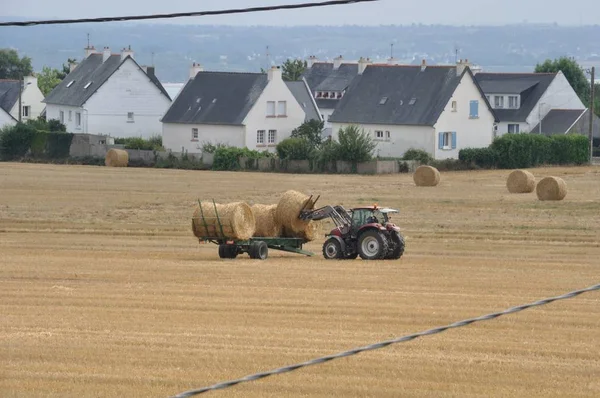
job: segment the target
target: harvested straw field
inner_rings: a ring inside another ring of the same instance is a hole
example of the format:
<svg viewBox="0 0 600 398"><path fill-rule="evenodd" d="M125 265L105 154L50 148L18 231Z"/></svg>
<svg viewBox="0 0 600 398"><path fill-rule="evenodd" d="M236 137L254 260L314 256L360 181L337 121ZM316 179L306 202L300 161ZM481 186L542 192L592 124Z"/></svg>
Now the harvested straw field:
<svg viewBox="0 0 600 398"><path fill-rule="evenodd" d="M561 201L539 201L535 195L511 195L505 188L509 170L445 173L434 193L416 187L410 174L383 176L324 176L214 172L0 163L0 397L167 397L191 389L446 324L596 284L600 278L600 167L532 169L537 179L555 175L567 182L570 194ZM216 397L600 397L600 293L590 293L569 300L324 364L206 394ZM376 203L400 209L393 220L402 227L408 245L401 261L325 261L320 254L322 238L304 247L318 254L313 258L272 251L266 261L249 260L245 255L233 260L219 260L215 244L197 244L189 224L198 199L221 202L273 203L287 189L323 195L317 205L342 204L346 207Z"/></svg>

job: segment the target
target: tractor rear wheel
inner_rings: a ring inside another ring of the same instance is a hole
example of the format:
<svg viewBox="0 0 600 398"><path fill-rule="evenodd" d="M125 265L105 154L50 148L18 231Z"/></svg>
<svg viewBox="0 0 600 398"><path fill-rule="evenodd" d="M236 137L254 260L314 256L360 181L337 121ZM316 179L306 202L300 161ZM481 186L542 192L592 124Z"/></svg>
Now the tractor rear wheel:
<svg viewBox="0 0 600 398"><path fill-rule="evenodd" d="M340 243L337 239L333 238L328 238L323 245L323 255L325 259L340 259L344 258L341 247Z"/></svg>
<svg viewBox="0 0 600 398"><path fill-rule="evenodd" d="M405 248L405 242L403 237L397 232L392 232L391 237L392 243L394 246L390 253L386 256L386 259L398 259L403 255Z"/></svg>
<svg viewBox="0 0 600 398"><path fill-rule="evenodd" d="M388 242L386 237L378 231L374 230L369 230L360 235L358 242L358 253L363 260L378 260L384 258L388 251Z"/></svg>

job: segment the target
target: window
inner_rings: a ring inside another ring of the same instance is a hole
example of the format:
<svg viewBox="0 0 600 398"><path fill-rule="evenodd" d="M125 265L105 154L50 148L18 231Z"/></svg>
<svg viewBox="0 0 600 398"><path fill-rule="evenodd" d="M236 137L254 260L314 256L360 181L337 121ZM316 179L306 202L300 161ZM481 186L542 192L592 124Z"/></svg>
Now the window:
<svg viewBox="0 0 600 398"><path fill-rule="evenodd" d="M508 133L515 133L515 134L520 132L520 125L518 124L508 124Z"/></svg>
<svg viewBox="0 0 600 398"><path fill-rule="evenodd" d="M438 149L445 150L456 149L456 132L441 132L437 135L439 135Z"/></svg>
<svg viewBox="0 0 600 398"><path fill-rule="evenodd" d="M66 87L68 88L76 81L74 80L73 80L69 82Z"/></svg>
<svg viewBox="0 0 600 398"><path fill-rule="evenodd" d="M418 99L413 97L409 102L409 105L414 105L416 102L417 100Z"/></svg>
<svg viewBox="0 0 600 398"><path fill-rule="evenodd" d="M197 141L199 136L198 133L198 129L196 128L192 128L192 136L191 140L193 141Z"/></svg>
<svg viewBox="0 0 600 398"><path fill-rule="evenodd" d="M495 108L503 108L504 106L504 97L502 96L495 96L494 98L494 102Z"/></svg>
<svg viewBox="0 0 600 398"><path fill-rule="evenodd" d="M478 113L479 107L479 101L477 100L474 100L470 101L470 109L469 118L473 118L471 119L477 118L479 117Z"/></svg>
<svg viewBox="0 0 600 398"><path fill-rule="evenodd" d="M513 109L517 109L518 107L518 96L509 96L509 108Z"/></svg>
<svg viewBox="0 0 600 398"><path fill-rule="evenodd" d="M384 137L384 132L382 131L376 130L375 133L375 138L379 140L383 139Z"/></svg>
<svg viewBox="0 0 600 398"><path fill-rule="evenodd" d="M64 123L64 111L60 111L59 114L59 121L62 123Z"/></svg>
<svg viewBox="0 0 600 398"><path fill-rule="evenodd" d="M258 130L257 133L257 144L262 145L260 144L264 145L265 135L265 130Z"/></svg>
<svg viewBox="0 0 600 398"><path fill-rule="evenodd" d="M452 112L456 112L457 110L457 101L452 101Z"/></svg>
<svg viewBox="0 0 600 398"><path fill-rule="evenodd" d="M380 105L384 105L387 102L388 98L389 97L382 97L379 103Z"/></svg>
<svg viewBox="0 0 600 398"><path fill-rule="evenodd" d="M268 101L267 104L267 117L274 117L275 115L275 102L273 101Z"/></svg>
<svg viewBox="0 0 600 398"><path fill-rule="evenodd" d="M286 116L287 114L287 105L286 101L279 101L278 104L278 116Z"/></svg>
<svg viewBox="0 0 600 398"><path fill-rule="evenodd" d="M386 140L387 140L389 141L391 137L390 131L386 131Z"/></svg>
<svg viewBox="0 0 600 398"><path fill-rule="evenodd" d="M84 87L84 89L86 89L93 83L91 81L87 83L86 84Z"/></svg>
<svg viewBox="0 0 600 398"><path fill-rule="evenodd" d="M276 141L276 130L269 130L268 133L268 144L274 144Z"/></svg>
<svg viewBox="0 0 600 398"><path fill-rule="evenodd" d="M22 109L22 117L29 117L30 110L30 106L23 106Z"/></svg>
<svg viewBox="0 0 600 398"><path fill-rule="evenodd" d="M75 117L76 115L76 125L77 127L81 127L81 114L80 112L76 112Z"/></svg>
<svg viewBox="0 0 600 398"><path fill-rule="evenodd" d="M134 120L134 113L132 112L128 112L127 115L127 121L129 122L133 122Z"/></svg>
<svg viewBox="0 0 600 398"><path fill-rule="evenodd" d="M72 111L69 111L68 114L68 120L71 121L72 119Z"/></svg>

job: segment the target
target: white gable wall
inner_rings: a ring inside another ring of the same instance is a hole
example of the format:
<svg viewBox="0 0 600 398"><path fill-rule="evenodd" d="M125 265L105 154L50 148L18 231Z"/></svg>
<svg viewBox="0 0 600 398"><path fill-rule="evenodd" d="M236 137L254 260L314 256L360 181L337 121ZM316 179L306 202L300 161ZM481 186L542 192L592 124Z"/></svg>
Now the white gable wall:
<svg viewBox="0 0 600 398"><path fill-rule="evenodd" d="M244 126L213 125L199 124L191 124L163 123L162 127L163 145L166 149L179 153L183 150L189 153L202 153L202 144L208 141L214 145L218 143L239 147L244 147L245 137L245 130ZM198 139L194 141L192 133L194 128L198 129Z"/></svg>
<svg viewBox="0 0 600 398"><path fill-rule="evenodd" d="M61 105L47 104L46 109L46 120L51 120L53 119L61 121L60 112L62 111L64 115L64 118L62 122L67 128L67 132L74 133L83 133L87 131L86 126L86 114L83 108L79 107L67 106ZM77 126L76 119L76 113L81 113L81 124Z"/></svg>
<svg viewBox="0 0 600 398"><path fill-rule="evenodd" d="M0 108L0 128L2 128L6 126L12 126L16 124L16 120L2 108Z"/></svg>
<svg viewBox="0 0 600 398"><path fill-rule="evenodd" d="M494 116L485 103L485 99L477 87L471 76L467 73L463 75L462 79L435 125L435 159L448 159L452 158L457 159L459 150L465 148L481 148L489 146L493 139ZM445 132L456 132L456 148L439 149L439 134ZM473 99L479 101L478 112L478 118L470 118L470 103ZM457 106L455 113L452 109L452 101L456 101Z"/></svg>
<svg viewBox="0 0 600 398"><path fill-rule="evenodd" d="M245 146L250 149L259 151L268 150L273 153L277 144L286 138L290 138L292 130L303 124L306 116L305 112L282 79L276 77L268 83L263 92L250 111L243 122L246 128ZM286 117L267 117L267 101L275 101L277 110L277 102L282 101L286 101L287 108ZM265 130L265 144L257 144L257 130ZM267 140L269 130L277 130L275 143L269 144Z"/></svg>
<svg viewBox="0 0 600 398"><path fill-rule="evenodd" d="M139 67L130 58L96 91L84 105L87 130L86 133L110 135L114 137L140 137L148 138L154 135L161 135L162 127L160 120L169 107L171 102ZM133 112L133 121L128 121L128 112Z"/></svg>
<svg viewBox="0 0 600 398"><path fill-rule="evenodd" d="M29 115L25 116L23 112L21 115L23 121L37 119L41 114L44 109L45 105L42 101L45 99L37 84L37 78L32 76L25 76L23 83L23 89L21 99L21 107L29 107ZM19 114L19 102L18 98L10 112L11 116L18 120Z"/></svg>

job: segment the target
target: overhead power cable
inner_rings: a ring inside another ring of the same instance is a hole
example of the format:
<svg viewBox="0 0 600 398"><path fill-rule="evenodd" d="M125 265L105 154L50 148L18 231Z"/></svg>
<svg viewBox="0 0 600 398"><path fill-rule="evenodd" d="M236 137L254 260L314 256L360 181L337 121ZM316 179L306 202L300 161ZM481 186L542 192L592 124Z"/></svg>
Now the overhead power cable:
<svg viewBox="0 0 600 398"><path fill-rule="evenodd" d="M192 12L164 14L140 15L116 17L105 17L74 19L52 20L24 21L0 22L0 27L5 26L25 26L82 23L94 23L123 21L140 20L161 19L187 17L206 16L237 14L269 11L298 9L319 7L341 5L345 5L357 3L374 2L380 0L331 0L329 1L315 2L295 4L290 4L244 8L220 10L215 10Z"/></svg>

